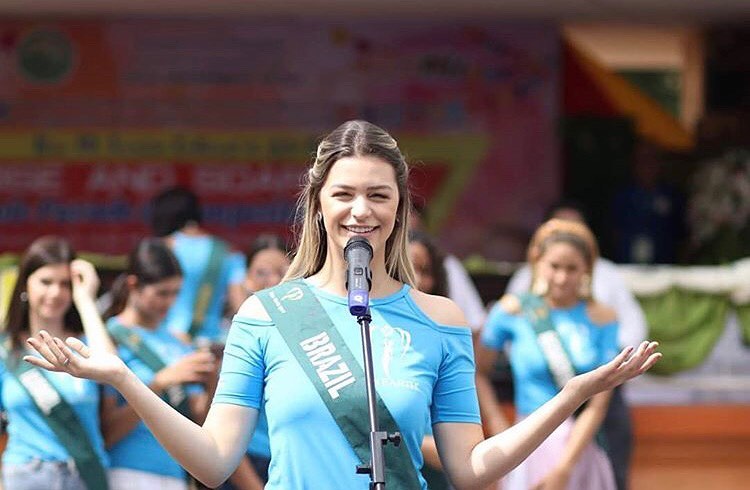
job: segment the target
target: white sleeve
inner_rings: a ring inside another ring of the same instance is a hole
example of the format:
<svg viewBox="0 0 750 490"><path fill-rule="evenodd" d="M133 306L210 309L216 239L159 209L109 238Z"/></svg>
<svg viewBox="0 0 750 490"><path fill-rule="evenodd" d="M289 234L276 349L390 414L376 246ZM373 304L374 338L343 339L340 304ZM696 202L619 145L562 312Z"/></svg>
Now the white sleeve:
<svg viewBox="0 0 750 490"><path fill-rule="evenodd" d="M481 298L474 284L469 275L459 260L456 256L448 255L444 261L444 266L447 278L447 283L448 295L461 309L466 317L468 323L472 330L477 331L482 328L486 316L486 312Z"/></svg>
<svg viewBox="0 0 750 490"><path fill-rule="evenodd" d="M605 259L599 259L596 264L593 282L594 294L597 300L601 301L611 307L616 311L619 327L618 340L622 346L636 346L647 338L648 328L645 316L640 306L621 275L615 264Z"/></svg>

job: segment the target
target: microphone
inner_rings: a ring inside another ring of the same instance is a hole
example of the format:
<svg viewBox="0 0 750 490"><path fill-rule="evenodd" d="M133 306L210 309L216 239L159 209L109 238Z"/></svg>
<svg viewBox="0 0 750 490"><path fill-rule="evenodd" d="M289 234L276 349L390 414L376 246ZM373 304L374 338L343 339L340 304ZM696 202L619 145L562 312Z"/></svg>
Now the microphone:
<svg viewBox="0 0 750 490"><path fill-rule="evenodd" d="M369 293L371 286L372 275L369 265L373 256L373 250L370 244L366 238L359 236L354 236L349 239L344 249L344 257L348 264L346 275L346 286L348 294L348 306L349 310L352 315L359 316L367 314L369 309Z"/></svg>

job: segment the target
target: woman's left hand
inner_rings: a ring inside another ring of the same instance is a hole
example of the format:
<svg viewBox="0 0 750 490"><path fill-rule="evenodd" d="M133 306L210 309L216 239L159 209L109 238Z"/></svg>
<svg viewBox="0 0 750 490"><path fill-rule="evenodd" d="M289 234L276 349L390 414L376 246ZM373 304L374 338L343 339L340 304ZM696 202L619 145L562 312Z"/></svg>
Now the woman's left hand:
<svg viewBox="0 0 750 490"><path fill-rule="evenodd" d="M100 283L99 277L94 266L90 262L80 259L76 259L71 262L71 273L74 297L79 295L83 295L95 299Z"/></svg>
<svg viewBox="0 0 750 490"><path fill-rule="evenodd" d="M609 363L603 365L596 369L577 376L570 380L566 386L581 394L585 400L598 393L610 390L634 377L641 375L653 366L661 357L661 353L655 351L659 343L645 341L636 349L629 347L625 349Z"/></svg>

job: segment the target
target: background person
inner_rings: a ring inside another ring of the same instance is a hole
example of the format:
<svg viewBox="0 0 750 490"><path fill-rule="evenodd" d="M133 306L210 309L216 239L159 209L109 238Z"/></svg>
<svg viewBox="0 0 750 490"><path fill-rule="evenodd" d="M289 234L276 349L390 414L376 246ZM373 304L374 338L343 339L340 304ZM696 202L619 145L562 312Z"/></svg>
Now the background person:
<svg viewBox="0 0 750 490"><path fill-rule="evenodd" d="M212 342L222 342L221 322L225 301L229 302L231 310L236 312L245 297L242 284L246 270L244 256L231 248L226 242L208 232L201 226L202 213L198 197L189 189L180 186L167 189L152 199L152 228L156 236L165 238L179 262L183 273L183 285L165 320L167 328L188 343L200 337Z"/></svg>
<svg viewBox="0 0 750 490"><path fill-rule="evenodd" d="M510 361L514 382L514 401L518 420L524 420L557 395L571 376L593 370L604 364L618 351L616 314L613 310L591 298L590 277L599 250L591 231L582 223L553 219L537 228L528 249L528 262L533 272L531 292L519 296L507 295L494 307L482 332L482 344L478 351L478 378L485 378L479 383L480 397L491 433L504 430L507 424L486 379L493 368L499 351L510 342ZM539 489L604 490L615 488L615 478L607 455L593 442L607 411L610 391L596 394L575 417L567 420L503 481L503 488L513 490Z"/></svg>
<svg viewBox="0 0 750 490"><path fill-rule="evenodd" d="M0 353L0 404L7 417L8 442L2 456L2 477L4 489L12 490L48 490L52 481L62 490L102 489L107 487L106 469L108 462L100 429L100 388L95 382L46 372L21 361L22 357L30 353L25 344L28 338L74 337L84 339L93 349L112 354L115 350L96 309L95 300L100 281L91 263L76 258L75 251L65 239L53 236L44 236L34 241L24 253L20 261L17 280L11 296Z"/></svg>
<svg viewBox="0 0 750 490"><path fill-rule="evenodd" d="M594 262L592 277L592 286L593 298L615 310L619 326L618 339L620 346L637 345L647 338L647 324L645 316L639 304L620 274L615 263L598 256ZM613 391L603 426L606 435L607 443L606 450L612 464L619 490L628 489L628 482L633 443L633 431L630 411L623 396L623 386L618 386ZM585 224L585 214L581 206L573 201L562 201L552 206L548 218L568 220ZM526 264L511 277L505 293L517 296L530 291L532 273L530 264Z"/></svg>
<svg viewBox="0 0 750 490"><path fill-rule="evenodd" d="M148 238L140 241L129 256L127 271L113 285L113 305L106 314L108 328L118 343L118 354L125 364L155 393L163 397L174 407L197 422L202 422L208 409L209 399L203 385L215 383L217 372L213 355L208 352L197 352L166 330L160 327L169 309L180 291L182 276L180 265L166 244L160 239ZM109 389L103 400L102 424L111 464L111 490L158 488L165 490L186 490L188 486L187 474L180 466L161 446L135 412L116 391Z"/></svg>

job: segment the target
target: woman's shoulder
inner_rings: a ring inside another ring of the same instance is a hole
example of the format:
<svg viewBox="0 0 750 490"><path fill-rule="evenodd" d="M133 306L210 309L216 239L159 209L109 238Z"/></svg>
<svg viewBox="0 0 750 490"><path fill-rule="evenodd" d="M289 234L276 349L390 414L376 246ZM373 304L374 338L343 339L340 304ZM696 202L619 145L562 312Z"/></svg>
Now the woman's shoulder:
<svg viewBox="0 0 750 490"><path fill-rule="evenodd" d="M522 306L519 297L513 294L506 294L501 297L498 303L498 307L505 313L509 315L516 315L520 314L522 310Z"/></svg>
<svg viewBox="0 0 750 490"><path fill-rule="evenodd" d="M428 318L437 324L441 325L465 327L467 324L465 317L462 311L451 299L441 296L428 294L412 288L410 291L411 298L414 302L424 313Z"/></svg>
<svg viewBox="0 0 750 490"><path fill-rule="evenodd" d="M586 313L593 324L597 326L604 326L616 322L617 316L614 309L602 303L592 300L586 304Z"/></svg>
<svg viewBox="0 0 750 490"><path fill-rule="evenodd" d="M266 322L270 322L271 319L263 305L257 296L252 295L243 302L236 314L236 316L248 319Z"/></svg>

